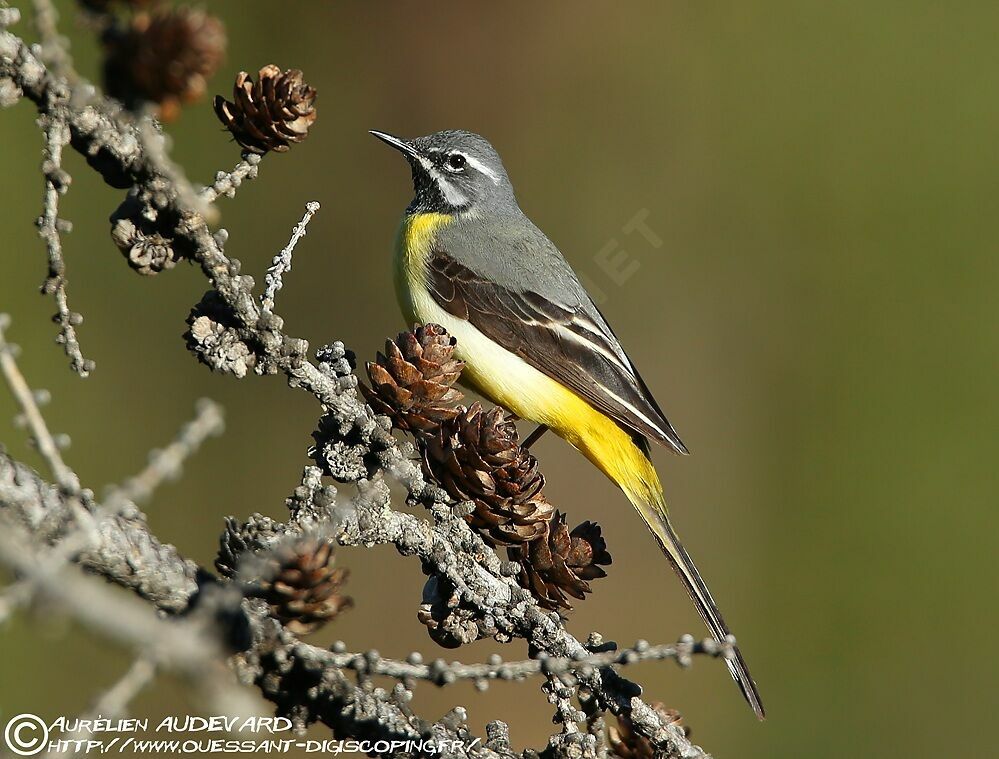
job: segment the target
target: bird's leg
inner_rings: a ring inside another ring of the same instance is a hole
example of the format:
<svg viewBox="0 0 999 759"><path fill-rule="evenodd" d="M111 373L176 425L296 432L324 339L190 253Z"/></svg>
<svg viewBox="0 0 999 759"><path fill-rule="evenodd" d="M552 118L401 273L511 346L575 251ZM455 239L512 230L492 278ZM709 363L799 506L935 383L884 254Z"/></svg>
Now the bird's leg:
<svg viewBox="0 0 999 759"><path fill-rule="evenodd" d="M549 429L547 425L539 425L528 437L522 445L523 449L528 449L544 435Z"/></svg>

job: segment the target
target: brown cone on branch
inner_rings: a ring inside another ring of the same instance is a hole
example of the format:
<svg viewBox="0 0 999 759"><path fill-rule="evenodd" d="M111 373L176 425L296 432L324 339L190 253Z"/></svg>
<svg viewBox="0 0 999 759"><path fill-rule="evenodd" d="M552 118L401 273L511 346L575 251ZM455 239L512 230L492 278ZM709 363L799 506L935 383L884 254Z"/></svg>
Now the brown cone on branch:
<svg viewBox="0 0 999 759"><path fill-rule="evenodd" d="M271 614L295 634L306 634L312 632L353 605L352 598L339 593L348 576L348 570L334 567L333 544L327 540L305 537L276 547L268 558L266 566L260 577L249 584L246 594L264 599L269 606Z"/></svg>
<svg viewBox="0 0 999 759"><path fill-rule="evenodd" d="M551 609L571 609L567 596L582 600L592 590L588 581L606 576L603 566L611 564L612 560L598 524L593 522L584 522L569 532L565 515L557 511L549 523L546 535L522 546L510 549L510 559L521 562L520 584L531 591L542 606Z"/></svg>
<svg viewBox="0 0 999 759"><path fill-rule="evenodd" d="M520 445L516 426L503 409L495 407L486 412L477 402L444 423L433 433L421 437L425 472L455 499L474 502L475 509L466 519L493 545L515 545L537 539L543 535L554 510L541 493L545 481L535 457Z"/></svg>
<svg viewBox="0 0 999 759"><path fill-rule="evenodd" d="M245 150L259 154L271 151L286 152L292 144L304 141L317 116L315 108L316 90L304 82L302 71L293 69L284 71L270 63L259 70L256 83L245 70L238 74L234 84L232 103L218 94L214 100L214 108L218 118Z"/></svg>
<svg viewBox="0 0 999 759"><path fill-rule="evenodd" d="M180 107L203 96L207 87L207 81L217 70L224 59L227 42L225 28L219 19L200 9L181 6L176 8L136 14L123 31L112 28L106 36L107 55L104 70L105 85L108 93L132 109L144 101L158 104L160 119L173 120L179 115Z"/></svg>
<svg viewBox="0 0 999 759"><path fill-rule="evenodd" d="M624 759L655 759L658 755L651 741L636 731L631 721L627 716L619 715L617 719L617 727L609 726L607 730L609 744L612 755ZM690 731L682 724L682 716L676 710L667 708L659 701L651 705L653 710L668 724L677 724L686 736Z"/></svg>
<svg viewBox="0 0 999 759"><path fill-rule="evenodd" d="M366 364L371 389L361 384L360 388L367 402L375 413L388 416L396 428L412 432L431 432L458 413L456 405L464 396L453 386L465 365L454 356L455 340L439 325L427 324L399 334L395 341L387 340L384 354L379 353L375 361Z"/></svg>

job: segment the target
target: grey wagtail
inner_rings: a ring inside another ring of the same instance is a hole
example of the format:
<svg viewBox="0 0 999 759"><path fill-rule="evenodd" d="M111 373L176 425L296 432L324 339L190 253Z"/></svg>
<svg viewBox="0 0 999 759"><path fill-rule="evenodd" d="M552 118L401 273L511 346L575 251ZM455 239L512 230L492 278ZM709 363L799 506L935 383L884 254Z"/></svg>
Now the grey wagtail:
<svg viewBox="0 0 999 759"><path fill-rule="evenodd" d="M462 381L519 417L552 430L576 448L626 493L669 559L714 638L723 643L730 633L707 587L671 525L658 475L650 459L649 438L681 455L688 452L607 323L558 249L522 212L498 153L485 138L465 131L444 131L408 141L374 130L373 135L404 154L411 165L415 196L405 212L396 243L394 274L397 295L407 321L442 324L457 340L456 351L465 364ZM760 720L765 716L760 696L738 647L725 662Z"/></svg>

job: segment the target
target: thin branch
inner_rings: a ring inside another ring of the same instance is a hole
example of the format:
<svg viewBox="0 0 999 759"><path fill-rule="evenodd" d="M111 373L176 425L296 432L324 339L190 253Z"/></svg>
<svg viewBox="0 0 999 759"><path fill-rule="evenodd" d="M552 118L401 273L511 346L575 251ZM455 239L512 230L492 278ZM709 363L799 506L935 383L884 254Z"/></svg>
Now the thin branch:
<svg viewBox="0 0 999 759"><path fill-rule="evenodd" d="M577 754L590 756L594 754L595 742L593 736L580 732L578 723L585 720L586 715L575 708L571 700L576 695L575 680L565 684L557 675L549 673L541 689L556 710L552 722L562 726L561 733L552 735L549 740L550 748L561 755L569 755L573 746Z"/></svg>
<svg viewBox="0 0 999 759"><path fill-rule="evenodd" d="M221 435L224 431L224 419L222 407L210 399L200 399L196 405L196 417L182 426L176 437L166 448L150 452L148 465L138 474L124 481L120 487L114 488L105 500L105 507L114 511L124 502L144 503L150 498L158 487L168 480L174 480L180 476L184 461L195 454L203 443L210 437Z"/></svg>
<svg viewBox="0 0 999 759"><path fill-rule="evenodd" d="M381 657L377 651L354 653L339 651L343 644L334 644L333 650L317 653L300 649L301 653L328 666L362 672L372 676L384 676L399 680L417 680L429 682L439 686L470 680L481 683L493 680L520 681L539 675L562 676L617 665L628 665L651 661L673 660L683 667L689 666L693 655L727 658L733 655L734 640L722 646L709 637L698 642L691 636L685 635L677 643L653 645L641 640L632 647L591 653L575 658L542 656L538 658L508 662L496 657L485 663L466 664L438 659L424 664L419 654L413 654L405 661Z"/></svg>
<svg viewBox="0 0 999 759"><path fill-rule="evenodd" d="M582 710L585 714L587 732L594 738L594 747L596 759L607 759L608 755L607 727L603 711L590 692L583 691L578 694L578 699Z"/></svg>
<svg viewBox="0 0 999 759"><path fill-rule="evenodd" d="M14 611L19 607L29 602L34 593L34 588L33 584L23 579L20 579L6 586L0 594L0 625L10 618Z"/></svg>
<svg viewBox="0 0 999 759"><path fill-rule="evenodd" d="M7 343L4 332L10 321L6 314L0 314L0 370L7 382L38 447L60 486L54 489L28 468L0 452L0 515L17 525L27 526L39 543L57 546L48 565L50 571L56 571L71 559L127 587L165 609L180 611L194 590L195 565L180 558L173 546L161 544L149 531L140 510L124 496L120 496L113 511L94 502L92 492L81 488L77 474L66 465L38 407L36 397L18 368L12 344Z"/></svg>
<svg viewBox="0 0 999 759"><path fill-rule="evenodd" d="M180 555L174 547L160 542L150 532L140 511L132 503L114 514L93 504L94 512L85 516L78 498L68 494L64 489L46 482L28 467L0 452L0 533L17 527L29 531L35 545L57 545L80 533L82 518L93 519L93 529L87 531L97 537L77 556L81 566L119 585L130 589L162 610L172 613L184 612L197 589L197 566Z"/></svg>
<svg viewBox="0 0 999 759"><path fill-rule="evenodd" d="M68 566L89 546L93 537L93 532L80 529L70 534L57 544L39 552L38 571L34 577L22 577L14 583L8 586L0 600L0 623L10 616L17 607L29 603L36 595L42 582L48 580Z"/></svg>
<svg viewBox="0 0 999 759"><path fill-rule="evenodd" d="M128 706L148 684L152 682L156 674L156 664L147 657L139 656L132 664L126 673L109 689L100 696L94 704L90 712L93 716L101 715L105 717L116 717L126 714Z"/></svg>
<svg viewBox="0 0 999 759"><path fill-rule="evenodd" d="M257 178L258 170L262 156L254 153L244 153L242 159L231 172L219 171L212 185L201 190L198 198L207 203L213 203L220 197L232 198L244 180Z"/></svg>
<svg viewBox="0 0 999 759"><path fill-rule="evenodd" d="M283 250L273 258L271 267L269 267L265 276L265 290L261 300L262 308L266 311L273 311L277 292L283 288L283 274L292 270L292 258L294 250L301 238L306 235L308 224L320 208L320 204L314 200L306 204L306 211L300 222L295 227L289 242Z"/></svg>
<svg viewBox="0 0 999 759"><path fill-rule="evenodd" d="M0 369L12 394L20 407L28 426L36 447L52 473L56 481L66 492L76 494L81 490L78 477L64 462L58 447L41 414L34 395L17 366L12 345L6 341L5 332L11 322L7 314L0 314Z"/></svg>
<svg viewBox="0 0 999 759"><path fill-rule="evenodd" d="M105 719L118 719L127 713L128 706L155 678L157 672L155 663L147 657L140 655L118 681L98 697L89 711L75 721L78 726L82 720ZM86 738L87 733L81 729L77 729L64 739L71 745ZM50 751L45 756L54 759L65 754L61 751ZM82 751L78 750L69 755L73 757L80 756Z"/></svg>
<svg viewBox="0 0 999 759"><path fill-rule="evenodd" d="M63 146L70 140L70 128L61 117L44 115L40 118L46 139L42 168L45 179L45 189L43 213L38 220L39 235L45 243L48 256L48 275L42 287L42 292L53 296L57 306L57 312L53 319L61 326L57 341L63 344L65 352L70 359L72 370L82 377L87 377L94 368L94 362L83 357L75 327L82 322L82 316L70 310L66 290L65 261L63 256L60 232L69 230L69 225L58 218L60 196L68 190L71 178L61 165Z"/></svg>
<svg viewBox="0 0 999 759"><path fill-rule="evenodd" d="M34 12L34 25L41 41L41 59L57 73L72 81L77 77L69 51L69 40L58 32L59 14L51 0L32 0Z"/></svg>
<svg viewBox="0 0 999 759"><path fill-rule="evenodd" d="M170 138L161 129L150 111L140 117L137 122L137 133L144 156L151 170L164 180L174 195L178 211L184 214L197 214L213 222L218 215L208 201L197 192L181 167L172 160L168 153Z"/></svg>

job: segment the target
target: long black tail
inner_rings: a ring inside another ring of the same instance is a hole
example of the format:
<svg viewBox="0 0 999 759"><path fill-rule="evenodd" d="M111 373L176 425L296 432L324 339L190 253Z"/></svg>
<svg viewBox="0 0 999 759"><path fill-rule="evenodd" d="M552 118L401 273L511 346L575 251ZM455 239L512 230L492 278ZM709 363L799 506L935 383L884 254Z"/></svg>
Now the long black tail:
<svg viewBox="0 0 999 759"><path fill-rule="evenodd" d="M706 584L673 529L666 512L665 503L645 503L632 501L645 521L682 582L714 639L721 643L731 634ZM739 648L735 646L733 657L725 659L732 677L740 687L745 698L760 720L765 719L765 712L760 695Z"/></svg>

